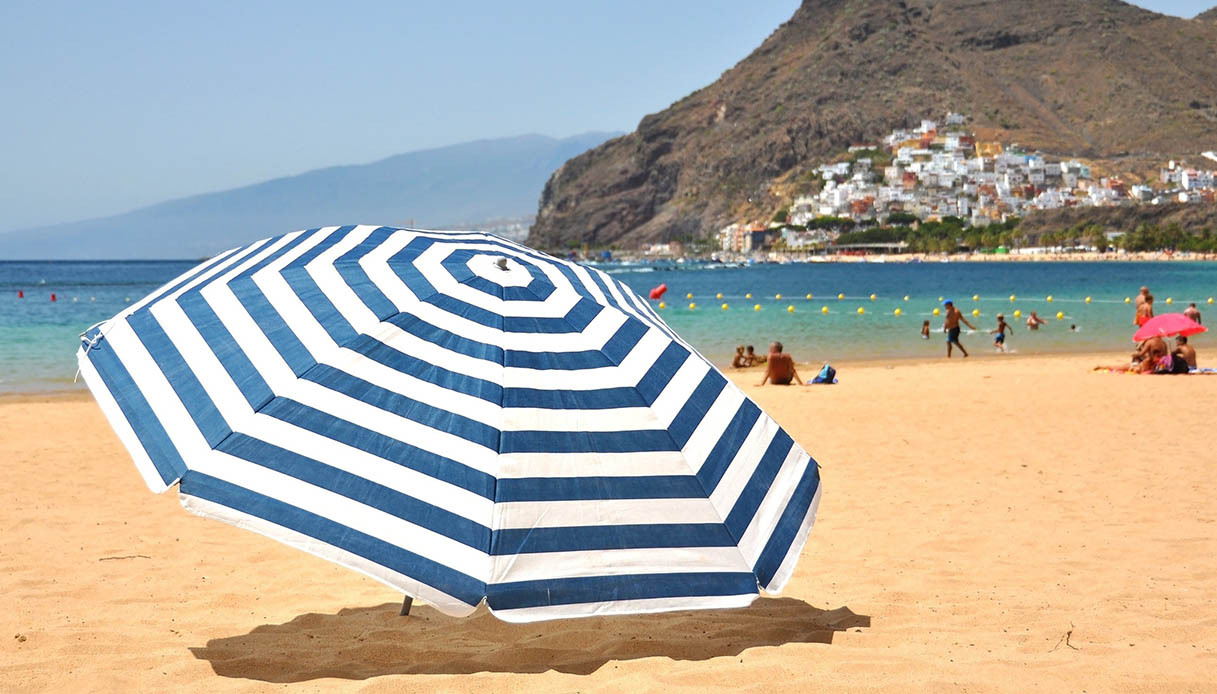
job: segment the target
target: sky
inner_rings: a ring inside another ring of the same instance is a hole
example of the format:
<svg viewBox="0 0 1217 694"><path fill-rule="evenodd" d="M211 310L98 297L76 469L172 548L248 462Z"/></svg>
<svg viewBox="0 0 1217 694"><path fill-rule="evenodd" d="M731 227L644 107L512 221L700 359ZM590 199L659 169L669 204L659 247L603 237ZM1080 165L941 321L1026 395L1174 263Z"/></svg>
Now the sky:
<svg viewBox="0 0 1217 694"><path fill-rule="evenodd" d="M386 0L342 3L303 1L85 2L0 0L0 231L113 214L173 198L225 189L326 166L369 162L404 152L479 139L534 133L562 137L589 131L631 131L641 118L714 81L794 13L798 0L519 0L515 2ZM1138 1L1136 5L1189 18L1217 0Z"/></svg>

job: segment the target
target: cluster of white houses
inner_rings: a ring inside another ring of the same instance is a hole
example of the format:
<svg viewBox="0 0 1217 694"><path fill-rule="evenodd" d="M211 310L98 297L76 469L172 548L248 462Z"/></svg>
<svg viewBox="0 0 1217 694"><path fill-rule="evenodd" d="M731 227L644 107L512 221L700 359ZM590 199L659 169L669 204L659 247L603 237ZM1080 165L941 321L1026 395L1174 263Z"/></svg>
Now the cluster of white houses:
<svg viewBox="0 0 1217 694"><path fill-rule="evenodd" d="M954 216L977 228L1036 210L1067 207L1214 201L1215 172L1182 167L1172 161L1161 170L1162 190L1143 185L1128 185L1116 177L1093 178L1090 166L1076 160L1049 161L1041 154L1013 145L978 140L965 126L967 117L950 112L942 123L924 119L918 128L893 130L881 143L852 146L847 160L819 166L815 171L824 182L817 193L796 198L788 211L788 225L736 223L719 231L722 250L746 252L771 244L780 236L789 248L809 247L833 240L839 232L832 228L796 230L789 226L805 227L818 218L839 218L861 223L885 223L892 213L904 213L925 221Z"/></svg>

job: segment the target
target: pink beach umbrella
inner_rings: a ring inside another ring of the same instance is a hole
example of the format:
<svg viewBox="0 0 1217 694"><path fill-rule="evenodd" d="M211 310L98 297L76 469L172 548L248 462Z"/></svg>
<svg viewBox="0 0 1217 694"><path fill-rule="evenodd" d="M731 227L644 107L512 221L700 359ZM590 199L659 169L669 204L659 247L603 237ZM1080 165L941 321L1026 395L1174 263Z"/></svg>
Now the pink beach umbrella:
<svg viewBox="0 0 1217 694"><path fill-rule="evenodd" d="M1156 316L1145 323L1133 336L1133 341L1140 342L1154 337L1187 336L1208 331L1205 327L1195 322L1181 313L1170 313Z"/></svg>

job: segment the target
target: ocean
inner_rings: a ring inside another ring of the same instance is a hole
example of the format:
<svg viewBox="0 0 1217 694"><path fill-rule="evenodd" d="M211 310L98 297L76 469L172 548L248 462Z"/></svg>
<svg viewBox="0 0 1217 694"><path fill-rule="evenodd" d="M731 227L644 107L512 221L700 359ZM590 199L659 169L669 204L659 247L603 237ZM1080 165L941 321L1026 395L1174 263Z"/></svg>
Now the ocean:
<svg viewBox="0 0 1217 694"><path fill-rule="evenodd" d="M1016 329L1006 342L1012 352L1026 354L1099 351L1131 352L1132 308L1124 302L1144 284L1152 288L1158 313L1182 311L1190 301L1217 321L1217 306L1207 302L1217 294L1217 262L1126 263L1122 262L936 262L932 263L816 263L738 267L698 266L698 270L608 265L609 272L644 296L659 283L668 286L661 315L679 334L717 364L728 364L737 344L752 344L762 352L772 340L781 340L797 360L820 363L850 359L890 360L944 356L941 318L931 315L942 297L953 299L980 331L963 335L962 342L974 354L992 352L991 331L1000 311ZM0 392L53 390L83 386L73 382L78 334L195 265L195 261L0 261ZM1036 332L1026 330L1023 322L1032 309L1049 322ZM1211 337L1205 333L1193 339L1203 362ZM920 339L922 320L931 320L931 340Z"/></svg>

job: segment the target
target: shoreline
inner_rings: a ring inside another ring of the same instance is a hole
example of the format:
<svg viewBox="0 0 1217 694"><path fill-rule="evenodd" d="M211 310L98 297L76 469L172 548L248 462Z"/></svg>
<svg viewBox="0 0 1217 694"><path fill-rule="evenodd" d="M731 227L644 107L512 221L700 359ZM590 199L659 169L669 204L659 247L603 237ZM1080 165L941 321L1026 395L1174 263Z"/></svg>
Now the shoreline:
<svg viewBox="0 0 1217 694"><path fill-rule="evenodd" d="M1032 353L1024 352L999 353L992 351L987 344L982 348L973 350L971 357L963 358L958 356L947 359L945 354L934 357L915 355L888 357L870 357L824 360L795 360L796 369L816 369L829 362L839 371L844 369L887 368L932 365L950 361L965 361L969 363L992 360L996 363L1050 360L1092 358L1096 360L1096 364L1111 364L1126 361L1134 346L1130 343L1129 350L1096 351L1092 350ZM17 404L92 401L92 395L82 380L79 385L64 388L0 391L0 404ZM727 363L710 360L727 377L765 373L762 366L734 369ZM797 345L791 347L796 355L801 351Z"/></svg>

